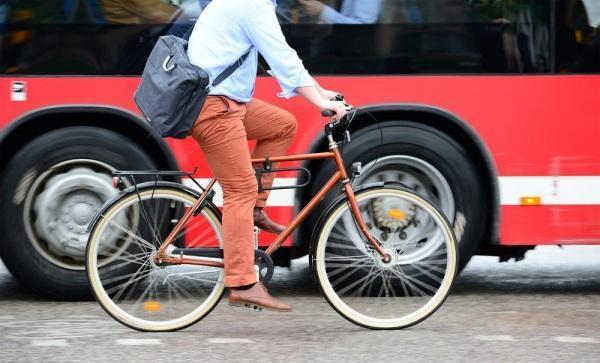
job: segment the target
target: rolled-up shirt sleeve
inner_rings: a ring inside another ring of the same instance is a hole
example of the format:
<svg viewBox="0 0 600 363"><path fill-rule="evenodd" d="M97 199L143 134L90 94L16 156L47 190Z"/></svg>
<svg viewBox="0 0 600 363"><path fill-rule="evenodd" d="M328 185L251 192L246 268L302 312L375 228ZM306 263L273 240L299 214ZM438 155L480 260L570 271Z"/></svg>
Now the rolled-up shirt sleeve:
<svg viewBox="0 0 600 363"><path fill-rule="evenodd" d="M280 97L289 98L297 95L296 89L300 87L314 86L314 82L295 51L287 43L280 27L274 10L272 6L265 4L263 9L254 9L249 15L245 24L245 28L247 35L254 46L265 59L271 68L271 73L278 81L283 91L277 95Z"/></svg>

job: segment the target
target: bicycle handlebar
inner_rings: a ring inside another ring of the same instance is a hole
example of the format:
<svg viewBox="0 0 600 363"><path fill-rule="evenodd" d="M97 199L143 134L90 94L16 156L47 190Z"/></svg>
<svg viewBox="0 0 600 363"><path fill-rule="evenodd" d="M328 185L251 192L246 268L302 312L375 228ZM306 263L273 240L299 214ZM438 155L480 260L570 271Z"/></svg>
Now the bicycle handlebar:
<svg viewBox="0 0 600 363"><path fill-rule="evenodd" d="M344 102L347 112L346 116L342 117L341 119L336 121L330 120L326 127L326 134L333 134L338 132L338 130L346 131L353 117L347 117L355 111L351 105L345 103L344 96L339 94L330 101L337 101ZM330 118L336 115L335 111L327 109L321 111L321 115L324 117L328 117ZM349 140L349 134L348 137L348 142ZM344 135L344 140L346 137Z"/></svg>
<svg viewBox="0 0 600 363"><path fill-rule="evenodd" d="M333 117L336 113L334 111L330 110L323 110L321 113L322 116L325 117Z"/></svg>
<svg viewBox="0 0 600 363"><path fill-rule="evenodd" d="M322 110L321 115L324 117L332 117L336 115L336 112L332 110ZM343 94L339 94L329 101L337 101L346 103L345 102L344 96ZM346 104L346 106L350 106L348 105Z"/></svg>

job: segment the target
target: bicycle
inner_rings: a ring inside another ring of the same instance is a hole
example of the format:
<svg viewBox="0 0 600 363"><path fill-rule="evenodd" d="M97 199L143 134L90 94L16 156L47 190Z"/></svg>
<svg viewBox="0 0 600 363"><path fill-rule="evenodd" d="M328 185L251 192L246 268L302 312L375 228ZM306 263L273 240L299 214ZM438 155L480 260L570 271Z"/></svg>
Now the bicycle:
<svg viewBox="0 0 600 363"><path fill-rule="evenodd" d="M264 190L259 177L264 173L283 171L298 171L305 174L305 181L294 186L270 189L306 187L312 176L306 168L286 168L274 169L272 163L315 159L332 160L337 168L333 175L295 217L291 223L264 251L258 248L255 234L256 269L260 279L267 283L273 274L274 266L271 256L336 185L341 185L343 192L322 215L313 232L309 255L310 266L314 280L331 306L347 320L364 327L374 329L397 329L409 327L429 317L442 305L448 295L457 272L457 247L452 227L441 212L423 197L399 183L390 182L353 186L354 178L362 172L360 163L353 164L349 175L340 152L340 146L350 141L349 128L357 109L338 122L329 121L325 127L329 151L325 152L253 159L251 163L262 165L256 171L260 191ZM193 178L194 173L175 171L118 171L113 173L120 193L102 207L89 225L90 234L86 254L87 276L96 299L107 313L122 324L141 331L174 331L190 326L205 317L218 303L224 294L221 214L214 202L215 178L203 187ZM187 175L198 187L200 192L178 183L159 181L160 176ZM155 180L136 185L135 176L154 175ZM331 112L324 111L323 116L332 116Z"/></svg>

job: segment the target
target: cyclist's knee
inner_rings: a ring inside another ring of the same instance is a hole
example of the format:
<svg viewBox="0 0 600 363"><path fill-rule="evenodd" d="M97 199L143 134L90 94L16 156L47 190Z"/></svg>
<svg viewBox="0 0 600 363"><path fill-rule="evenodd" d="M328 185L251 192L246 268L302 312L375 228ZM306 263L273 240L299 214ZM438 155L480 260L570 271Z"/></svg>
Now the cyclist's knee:
<svg viewBox="0 0 600 363"><path fill-rule="evenodd" d="M282 115L281 127L280 136L283 137L294 137L296 133L297 129L297 121L294 115L287 111L284 111Z"/></svg>

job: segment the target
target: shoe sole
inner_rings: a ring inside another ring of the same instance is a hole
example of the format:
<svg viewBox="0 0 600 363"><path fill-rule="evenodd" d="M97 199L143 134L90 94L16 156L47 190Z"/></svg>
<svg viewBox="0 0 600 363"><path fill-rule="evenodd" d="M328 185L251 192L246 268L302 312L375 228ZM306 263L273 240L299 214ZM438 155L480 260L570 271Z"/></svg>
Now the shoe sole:
<svg viewBox="0 0 600 363"><path fill-rule="evenodd" d="M280 312L290 312L293 310L291 309L286 310L271 308L252 303L242 302L229 302L230 307L231 306L238 307L243 307L248 308L254 311L262 311L263 309L271 311Z"/></svg>

